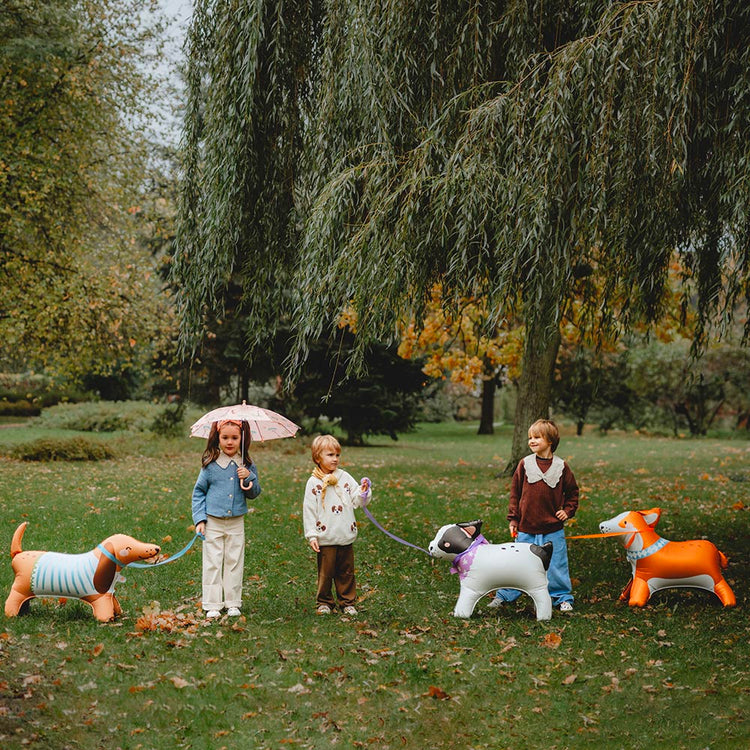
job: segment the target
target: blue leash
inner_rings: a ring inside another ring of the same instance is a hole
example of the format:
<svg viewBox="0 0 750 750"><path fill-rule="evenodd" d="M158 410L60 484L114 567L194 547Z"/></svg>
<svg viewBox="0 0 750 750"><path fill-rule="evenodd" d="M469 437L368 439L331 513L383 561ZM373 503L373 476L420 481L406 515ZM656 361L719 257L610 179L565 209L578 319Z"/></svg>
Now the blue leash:
<svg viewBox="0 0 750 750"><path fill-rule="evenodd" d="M183 556L193 545L198 538L204 539L205 537L196 533L193 538L181 551L165 560L154 563L132 563L124 564L114 556L101 544L96 546L102 553L106 557L118 566L122 568L153 568L173 562Z"/></svg>

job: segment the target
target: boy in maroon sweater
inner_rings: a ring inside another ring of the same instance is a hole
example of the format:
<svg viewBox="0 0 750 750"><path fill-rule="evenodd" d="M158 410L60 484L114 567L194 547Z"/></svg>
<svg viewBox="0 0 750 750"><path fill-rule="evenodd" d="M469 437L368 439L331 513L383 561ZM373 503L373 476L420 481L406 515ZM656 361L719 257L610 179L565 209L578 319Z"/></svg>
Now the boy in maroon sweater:
<svg viewBox="0 0 750 750"><path fill-rule="evenodd" d="M578 506L579 490L574 476L568 464L553 454L559 443L559 432L555 423L549 420L537 420L528 428L529 444L532 454L520 461L512 479L508 516L510 533L519 542L543 544L550 540L554 546L548 574L548 585L553 604L563 612L573 612L573 603L564 530L564 522L575 515ZM490 607L498 607L519 597L521 592L514 589L499 589Z"/></svg>

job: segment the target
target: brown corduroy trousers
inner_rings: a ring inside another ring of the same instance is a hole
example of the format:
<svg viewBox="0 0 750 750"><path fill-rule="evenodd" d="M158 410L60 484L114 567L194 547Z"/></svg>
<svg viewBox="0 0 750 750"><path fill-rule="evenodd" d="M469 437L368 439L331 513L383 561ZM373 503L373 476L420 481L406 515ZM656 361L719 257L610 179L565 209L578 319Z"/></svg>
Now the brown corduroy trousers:
<svg viewBox="0 0 750 750"><path fill-rule="evenodd" d="M318 571L317 588L317 605L326 605L334 609L335 605L332 593L332 583L335 587L339 606L343 607L354 604L356 600L356 586L354 570L354 559L353 544L338 546L340 545L322 546L317 554L317 567Z"/></svg>

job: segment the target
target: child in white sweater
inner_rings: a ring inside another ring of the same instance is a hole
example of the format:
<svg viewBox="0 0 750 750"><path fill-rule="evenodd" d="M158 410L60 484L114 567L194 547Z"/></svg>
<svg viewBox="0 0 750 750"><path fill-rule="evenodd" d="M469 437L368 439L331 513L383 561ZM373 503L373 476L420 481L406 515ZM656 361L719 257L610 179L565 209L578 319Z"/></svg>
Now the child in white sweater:
<svg viewBox="0 0 750 750"><path fill-rule="evenodd" d="M304 535L311 547L317 554L317 614L330 614L335 607L331 589L334 583L339 605L347 615L355 615L356 588L354 565L353 543L357 536L357 524L353 509L366 505L370 497L369 480L359 483L348 473L338 468L342 449L336 438L330 435L322 435L315 438L311 447L312 459L316 466L306 485L303 506Z"/></svg>

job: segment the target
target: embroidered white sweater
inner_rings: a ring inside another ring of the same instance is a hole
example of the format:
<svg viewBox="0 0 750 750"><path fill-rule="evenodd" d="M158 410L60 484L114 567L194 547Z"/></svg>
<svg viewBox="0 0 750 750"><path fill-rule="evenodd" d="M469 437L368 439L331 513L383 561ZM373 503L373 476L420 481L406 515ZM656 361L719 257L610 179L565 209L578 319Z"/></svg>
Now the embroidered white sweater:
<svg viewBox="0 0 750 750"><path fill-rule="evenodd" d="M354 513L355 508L361 507L359 483L345 471L338 469L333 473L337 478L337 484L325 486L325 493L322 480L314 476L309 477L306 485L303 506L304 535L306 539L317 538L320 546L347 545L353 543L357 536L357 525Z"/></svg>

